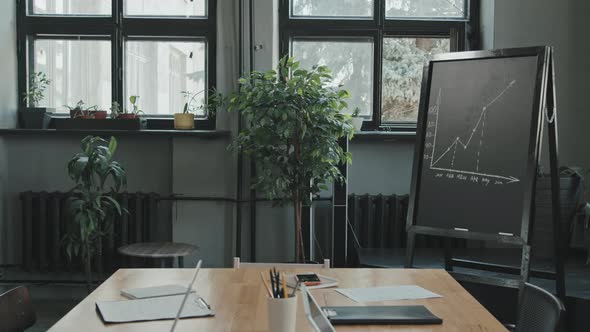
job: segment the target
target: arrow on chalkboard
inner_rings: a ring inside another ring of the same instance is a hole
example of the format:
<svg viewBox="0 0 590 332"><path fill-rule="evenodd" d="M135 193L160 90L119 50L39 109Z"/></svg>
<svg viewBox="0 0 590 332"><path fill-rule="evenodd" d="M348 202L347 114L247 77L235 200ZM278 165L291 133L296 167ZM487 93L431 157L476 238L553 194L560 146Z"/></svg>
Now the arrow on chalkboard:
<svg viewBox="0 0 590 332"><path fill-rule="evenodd" d="M476 172L460 170L446 168L434 167L429 168L432 170L444 171L445 172L459 173L472 175L486 177L495 178L504 180L508 181L504 184L519 182L521 181L517 178L513 176L503 176L491 174L484 173L480 172Z"/></svg>

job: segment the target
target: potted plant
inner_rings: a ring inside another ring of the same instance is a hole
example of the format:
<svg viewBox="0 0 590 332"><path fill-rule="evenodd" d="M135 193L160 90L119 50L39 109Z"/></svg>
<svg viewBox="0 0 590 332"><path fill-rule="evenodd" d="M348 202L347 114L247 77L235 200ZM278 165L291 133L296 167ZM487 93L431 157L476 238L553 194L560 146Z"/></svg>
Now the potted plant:
<svg viewBox="0 0 590 332"><path fill-rule="evenodd" d="M69 109L70 117L72 119L94 119L97 111L97 106L95 105L85 108L84 107L85 103L83 100L79 100L76 104L75 106L71 106L65 105L63 106Z"/></svg>
<svg viewBox="0 0 590 332"><path fill-rule="evenodd" d="M74 255L83 259L88 291L90 291L92 267L91 266L93 257L102 257L102 240L104 236L112 232L112 225L115 217L121 215L126 212L116 200L116 194L126 186L126 173L119 163L113 160L117 147L117 140L111 136L109 143L99 137L87 136L81 142L82 152L76 154L68 163L67 168L69 177L75 182L74 188L70 191L71 195L69 199L68 209L71 216L69 230L64 239L66 254L71 259Z"/></svg>
<svg viewBox="0 0 590 332"><path fill-rule="evenodd" d="M356 132L360 132L362 129L364 118L359 116L360 110L358 107L356 107L351 116L351 121L354 128Z"/></svg>
<svg viewBox="0 0 590 332"><path fill-rule="evenodd" d="M351 138L354 132L349 116L341 112L347 107L345 100L350 94L339 87L331 88L332 78L328 69L324 66L316 66L309 70L299 69L299 63L290 58L285 57L280 60L276 71L260 72L254 71L239 79L240 89L229 98L228 111L240 111L248 124L237 136L231 146L254 160L257 168L256 177L253 181L253 186L280 204L291 203L294 209L295 219L295 253L297 262L305 261L301 227L303 204L311 204L311 196L327 188L327 183L344 180L338 166L351 160L351 154L343 150L339 143L342 138Z"/></svg>
<svg viewBox="0 0 590 332"><path fill-rule="evenodd" d="M139 115L144 112L138 107L138 106L137 102L140 97L136 95L133 95L129 97L129 98L132 108L130 111L126 108L123 109L119 107L118 112L118 114L117 118L120 119L135 119L139 118ZM115 101L113 104L116 103Z"/></svg>
<svg viewBox="0 0 590 332"><path fill-rule="evenodd" d="M23 100L28 107L19 111L19 122L21 127L32 129L41 129L45 127L45 122L46 114L50 113L54 110L46 107L39 107L39 102L43 100L45 92L51 81L43 72L38 72L30 74L29 78L29 86L27 91L23 95Z"/></svg>
<svg viewBox="0 0 590 332"><path fill-rule="evenodd" d="M200 109L205 111L205 116L209 118L215 115L217 108L223 104L223 97L215 88L211 88L205 103L205 98L203 98L203 102L201 106L195 108L194 104L197 96L206 90L202 90L194 94L189 91L182 91L181 93L185 98L185 102L182 113L174 113L174 128L180 130L187 130L194 129L194 121L195 117L193 113Z"/></svg>
<svg viewBox="0 0 590 332"><path fill-rule="evenodd" d="M194 121L195 117L193 113L196 109L194 103L198 95L206 90L202 90L194 94L189 91L182 91L181 94L185 97L185 102L182 113L174 113L174 128L178 130L189 130L194 129Z"/></svg>

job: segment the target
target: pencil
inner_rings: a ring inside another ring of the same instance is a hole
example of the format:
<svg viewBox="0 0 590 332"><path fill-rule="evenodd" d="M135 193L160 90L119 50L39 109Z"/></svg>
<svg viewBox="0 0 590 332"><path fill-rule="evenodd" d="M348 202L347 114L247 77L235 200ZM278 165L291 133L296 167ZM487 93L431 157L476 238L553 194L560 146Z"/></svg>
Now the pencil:
<svg viewBox="0 0 590 332"><path fill-rule="evenodd" d="M286 283L286 275L283 271L282 285L283 289L283 298L288 298Z"/></svg>
<svg viewBox="0 0 590 332"><path fill-rule="evenodd" d="M264 276L263 272L260 272L260 275L263 283L268 293L269 297L273 297L271 290L269 286L264 277Z"/></svg>

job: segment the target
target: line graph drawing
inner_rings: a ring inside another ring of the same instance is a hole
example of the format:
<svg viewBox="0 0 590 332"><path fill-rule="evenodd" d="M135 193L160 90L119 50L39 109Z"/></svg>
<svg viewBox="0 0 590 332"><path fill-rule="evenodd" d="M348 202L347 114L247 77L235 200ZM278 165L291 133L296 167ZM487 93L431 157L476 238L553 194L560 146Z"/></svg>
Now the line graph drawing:
<svg viewBox="0 0 590 332"><path fill-rule="evenodd" d="M508 176L496 174L490 174L480 170L480 163L481 151L485 144L485 123L487 114L491 107L495 104L516 84L516 80L512 80L489 102L482 106L480 115L477 121L473 127L468 133L467 139L464 139L460 136L456 136L451 143L447 147L442 149L442 153L437 155L437 145L439 114L440 108L442 101L442 88L439 89L436 102L429 110L429 114L436 114L436 119L433 126L434 128L432 145L430 157L430 169L434 170L493 178L503 180L507 183L519 182L520 180L513 176ZM468 170L455 168L455 162L458 149L464 151L473 146L477 143L477 151L475 154L475 170ZM451 153L450 163L450 167L439 167L438 163ZM478 131L480 131L479 140L473 138Z"/></svg>

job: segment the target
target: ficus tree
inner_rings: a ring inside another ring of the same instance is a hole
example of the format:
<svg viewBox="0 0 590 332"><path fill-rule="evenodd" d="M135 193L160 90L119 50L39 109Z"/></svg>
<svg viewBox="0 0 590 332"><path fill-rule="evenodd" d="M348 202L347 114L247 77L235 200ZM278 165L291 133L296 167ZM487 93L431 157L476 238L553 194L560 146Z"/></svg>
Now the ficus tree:
<svg viewBox="0 0 590 332"><path fill-rule="evenodd" d="M346 100L350 94L338 86L334 89L329 69L324 66L316 66L309 70L299 68L299 63L292 58L283 57L279 62L277 69L265 72L253 71L239 79L239 90L228 98L228 111L240 111L248 124L237 136L231 146L254 160L257 169L256 177L253 181L253 187L263 193L277 204L293 203L295 218L295 245L296 261L300 262L305 261L301 226L303 204L310 204L312 195L327 189L328 183L345 180L337 166L351 161L351 154L343 150L339 143L342 138L351 138L354 132L349 115L341 112L348 107Z"/></svg>
<svg viewBox="0 0 590 332"><path fill-rule="evenodd" d="M82 152L75 154L68 163L67 168L69 177L76 183L70 192L69 205L69 212L71 216L69 230L64 239L66 254L70 259L74 256L80 256L84 263L87 285L90 291L91 275L91 265L93 257L102 257L102 238L112 231L112 224L114 219L126 212L120 205L116 199L116 194L126 187L126 174L122 166L113 158L117 148L117 140L112 136L108 142L100 137L88 136L81 141Z"/></svg>

